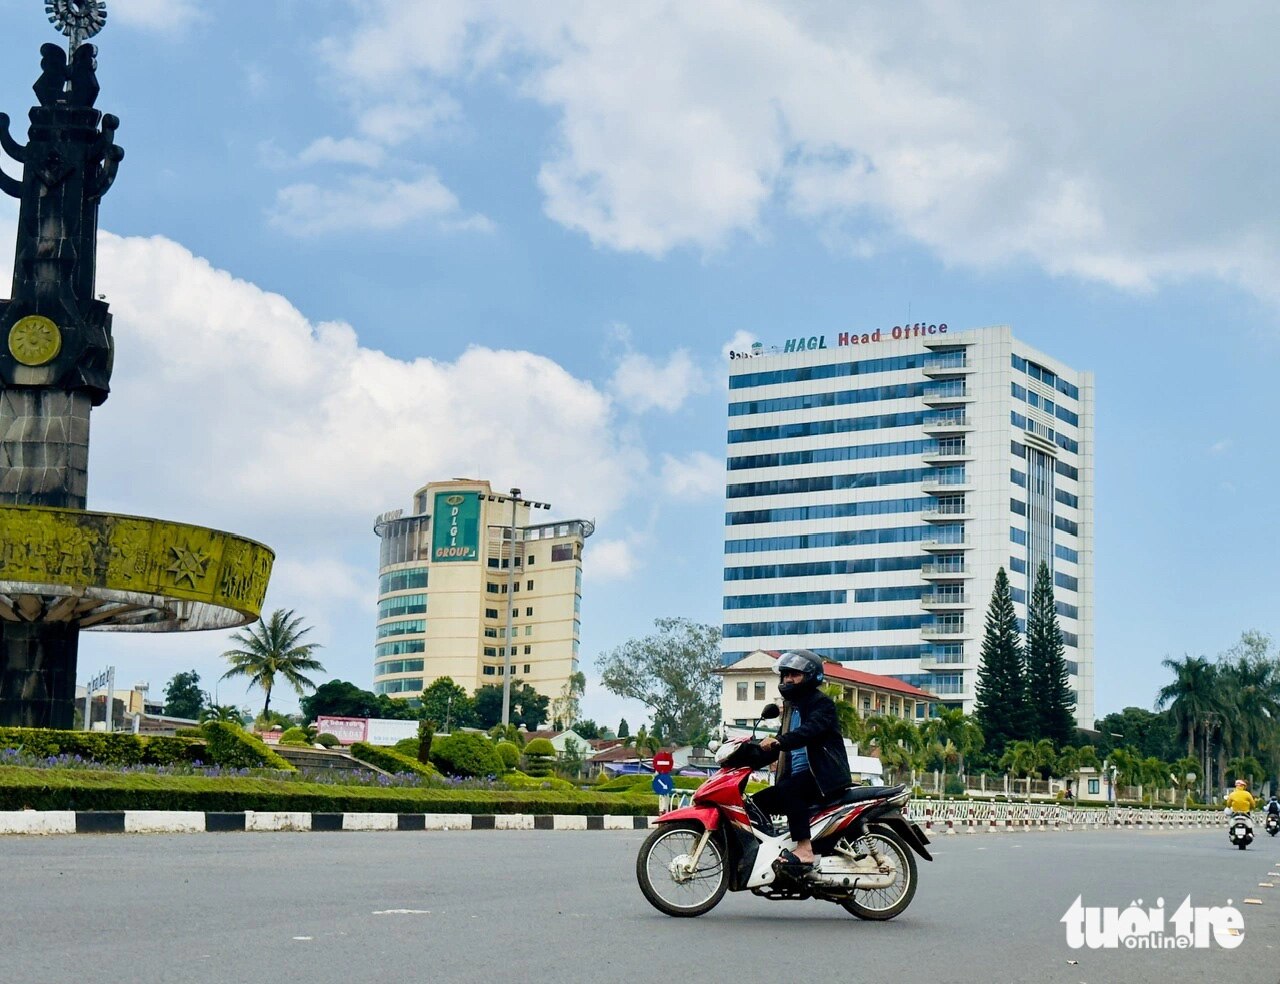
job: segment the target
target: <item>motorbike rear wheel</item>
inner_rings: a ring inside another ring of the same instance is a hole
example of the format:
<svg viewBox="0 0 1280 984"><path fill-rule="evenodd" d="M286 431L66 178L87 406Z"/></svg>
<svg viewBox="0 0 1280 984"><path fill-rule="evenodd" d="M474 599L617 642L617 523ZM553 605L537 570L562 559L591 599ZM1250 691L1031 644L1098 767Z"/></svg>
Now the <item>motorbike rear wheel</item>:
<svg viewBox="0 0 1280 984"><path fill-rule="evenodd" d="M694 917L709 911L719 903L727 890L728 876L724 854L719 839L714 833L708 840L698 861L697 869L690 874L681 870L681 863L692 857L704 832L702 825L691 822L675 822L661 825L653 830L642 844L636 862L637 879L642 892L651 904L666 915L677 917Z"/></svg>
<svg viewBox="0 0 1280 984"><path fill-rule="evenodd" d="M878 849L892 860L897 868L898 876L892 886L882 889L862 890L841 904L847 911L864 920L883 921L894 918L908 907L914 896L917 884L917 864L911 848L905 844L897 833L887 828L873 828L866 837L873 841Z"/></svg>

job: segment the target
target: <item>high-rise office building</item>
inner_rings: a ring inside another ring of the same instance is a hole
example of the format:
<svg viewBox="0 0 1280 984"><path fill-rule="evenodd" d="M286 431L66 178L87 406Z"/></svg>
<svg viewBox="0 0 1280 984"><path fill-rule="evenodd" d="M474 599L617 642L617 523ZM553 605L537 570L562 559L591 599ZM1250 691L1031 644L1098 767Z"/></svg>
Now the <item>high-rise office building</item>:
<svg viewBox="0 0 1280 984"><path fill-rule="evenodd" d="M727 664L752 651L803 647L864 670L897 677L937 695L942 703L973 710L985 616L998 568L1006 568L1022 626L1039 563L1049 565L1080 725L1093 727L1093 377L1018 341L1005 326L960 331L943 324L917 324L855 334L842 332L796 339L730 357L722 656Z"/></svg>
<svg viewBox="0 0 1280 984"><path fill-rule="evenodd" d="M594 532L594 523L584 520L531 522L531 502L510 497L493 491L486 480L457 480L428 483L414 494L414 513L392 512L378 517L374 531L380 537L379 591L374 662L374 692L413 700L436 679L447 676L470 693L484 684L503 683L510 646L511 675L552 699L559 697L578 666L584 540Z"/></svg>

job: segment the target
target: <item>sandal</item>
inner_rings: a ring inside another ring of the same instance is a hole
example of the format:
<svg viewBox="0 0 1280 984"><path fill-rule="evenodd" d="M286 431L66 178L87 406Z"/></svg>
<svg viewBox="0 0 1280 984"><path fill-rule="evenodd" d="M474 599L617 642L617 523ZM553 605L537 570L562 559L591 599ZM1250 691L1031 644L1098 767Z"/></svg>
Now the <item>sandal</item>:
<svg viewBox="0 0 1280 984"><path fill-rule="evenodd" d="M796 872L801 873L811 870L814 866L814 862L808 862L800 860L793 852L788 849L783 849L775 862L775 866L780 866Z"/></svg>

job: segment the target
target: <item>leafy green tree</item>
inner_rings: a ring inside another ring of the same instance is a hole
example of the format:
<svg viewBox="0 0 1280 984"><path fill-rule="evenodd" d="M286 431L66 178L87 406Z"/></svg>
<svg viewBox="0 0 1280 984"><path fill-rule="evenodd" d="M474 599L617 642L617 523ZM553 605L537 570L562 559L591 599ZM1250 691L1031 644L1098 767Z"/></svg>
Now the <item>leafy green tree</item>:
<svg viewBox="0 0 1280 984"><path fill-rule="evenodd" d="M569 778L576 778L581 774L584 760L582 746L572 738L568 738L564 744L564 749L558 758L559 770Z"/></svg>
<svg viewBox="0 0 1280 984"><path fill-rule="evenodd" d="M1173 719L1169 713L1158 713L1139 707L1126 707L1122 711L1114 712L1095 722L1095 726L1100 736L1097 742L1097 753L1105 759L1116 748L1132 746L1143 757L1153 756L1164 758L1178 757L1180 747Z"/></svg>
<svg viewBox="0 0 1280 984"><path fill-rule="evenodd" d="M302 617L295 617L293 610L276 609L267 622L260 621L249 629L231 636L242 648L229 650L221 654L233 664L221 679L242 676L249 678L249 687L260 687L265 693L263 715L267 714L273 689L278 677L291 686L301 696L316 685L304 673L311 671L323 672L324 666L312 656L319 644L300 641L312 628L302 628Z"/></svg>
<svg viewBox="0 0 1280 984"><path fill-rule="evenodd" d="M541 723L549 720L548 712L549 698L539 693L530 685L516 679L511 682L509 722L527 730L536 730ZM481 728L488 729L501 722L503 687L499 684L489 684L476 689L474 697L474 711L476 724Z"/></svg>
<svg viewBox="0 0 1280 984"><path fill-rule="evenodd" d="M629 725L625 718L621 718L617 732L617 738L624 739L630 736L630 732Z"/></svg>
<svg viewBox="0 0 1280 984"><path fill-rule="evenodd" d="M313 722L320 716L334 716L368 718L379 717L379 703L376 695L349 682L341 680L330 680L317 687L314 692L300 700L300 707L305 721Z"/></svg>
<svg viewBox="0 0 1280 984"><path fill-rule="evenodd" d="M975 716L983 732L986 746L992 756L999 759L1011 742L1024 740L1031 734L1022 651L1008 578L1002 566L998 571L987 614L976 686Z"/></svg>
<svg viewBox="0 0 1280 984"><path fill-rule="evenodd" d="M1028 612L1025 655L1026 681L1031 734L1039 738L1048 739L1055 745L1066 745L1075 733L1075 697L1070 685L1064 645L1056 613L1052 577L1047 563L1041 561L1037 573Z"/></svg>
<svg viewBox="0 0 1280 984"><path fill-rule="evenodd" d="M656 633L639 639L633 639L603 655L598 662L604 687L617 695L634 699L646 705L653 713L654 728L678 743L685 743L692 736L709 731L719 723L721 679L714 672L720 665L720 631L718 627L696 623L684 618L655 619Z"/></svg>
<svg viewBox="0 0 1280 984"><path fill-rule="evenodd" d="M572 730L585 740L592 740L606 737L604 732L608 729L602 729L593 719L579 719L574 722Z"/></svg>
<svg viewBox="0 0 1280 984"><path fill-rule="evenodd" d="M178 672L165 687L165 698L164 713L176 717L191 719L198 719L201 711L205 704L205 694L199 687L199 675L194 669L187 672Z"/></svg>
<svg viewBox="0 0 1280 984"><path fill-rule="evenodd" d="M447 733L457 728L468 727L475 719L475 702L465 689L453 681L451 677L446 676L435 679L422 693L421 716L439 722Z"/></svg>
<svg viewBox="0 0 1280 984"><path fill-rule="evenodd" d="M586 689L586 676L581 672L573 672L563 687L560 695L551 702L551 708L554 718L560 722L560 729L572 729L581 712L581 699Z"/></svg>
<svg viewBox="0 0 1280 984"><path fill-rule="evenodd" d="M623 747L634 747L641 754L642 759L646 752L651 756L663 747L662 739L656 732L650 733L642 724L635 735L630 735L623 739Z"/></svg>

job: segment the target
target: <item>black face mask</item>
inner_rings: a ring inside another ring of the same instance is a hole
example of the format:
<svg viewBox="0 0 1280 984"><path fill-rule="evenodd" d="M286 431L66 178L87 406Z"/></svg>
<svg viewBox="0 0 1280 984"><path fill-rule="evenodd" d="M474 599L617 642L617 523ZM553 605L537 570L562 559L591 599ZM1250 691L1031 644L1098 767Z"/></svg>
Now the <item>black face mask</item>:
<svg viewBox="0 0 1280 984"><path fill-rule="evenodd" d="M780 694L784 699L789 700L803 695L815 689L817 685L815 681L805 680L798 683L781 682L778 689Z"/></svg>

